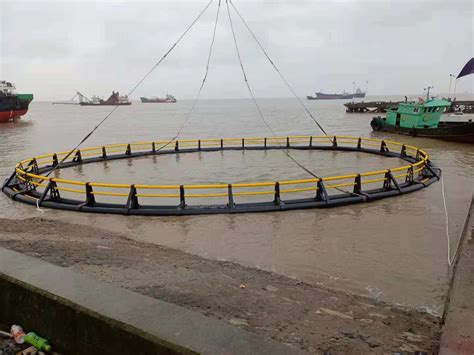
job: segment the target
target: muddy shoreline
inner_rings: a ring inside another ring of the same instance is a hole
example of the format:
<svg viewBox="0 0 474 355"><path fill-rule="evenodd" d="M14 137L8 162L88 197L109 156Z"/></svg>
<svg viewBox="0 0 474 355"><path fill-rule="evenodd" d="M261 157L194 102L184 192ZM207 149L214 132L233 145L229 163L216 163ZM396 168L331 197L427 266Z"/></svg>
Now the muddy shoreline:
<svg viewBox="0 0 474 355"><path fill-rule="evenodd" d="M234 263L207 259L176 250L132 240L121 234L104 231L100 229L38 218L31 218L23 220L0 219L0 246L39 258L48 262L71 269L157 299L164 300L221 320L262 336L314 353L383 353L401 351L413 351L438 352L441 326L439 318L414 310L397 307L372 299L301 282L281 275L239 265Z"/></svg>

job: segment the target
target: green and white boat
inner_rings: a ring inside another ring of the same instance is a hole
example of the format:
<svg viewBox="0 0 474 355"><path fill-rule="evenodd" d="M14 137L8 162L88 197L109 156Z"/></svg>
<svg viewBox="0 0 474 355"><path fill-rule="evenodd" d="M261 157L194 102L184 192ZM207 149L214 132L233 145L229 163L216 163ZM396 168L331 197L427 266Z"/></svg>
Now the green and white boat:
<svg viewBox="0 0 474 355"><path fill-rule="evenodd" d="M441 115L445 109L451 106L451 102L443 99L430 99L428 89L426 101L417 102L411 102L399 103L397 107L393 107L387 111L386 117L374 117L370 123L374 131L384 131L419 137L425 137L457 142L469 143L474 144L474 123L472 120L455 122L451 121L441 121Z"/></svg>

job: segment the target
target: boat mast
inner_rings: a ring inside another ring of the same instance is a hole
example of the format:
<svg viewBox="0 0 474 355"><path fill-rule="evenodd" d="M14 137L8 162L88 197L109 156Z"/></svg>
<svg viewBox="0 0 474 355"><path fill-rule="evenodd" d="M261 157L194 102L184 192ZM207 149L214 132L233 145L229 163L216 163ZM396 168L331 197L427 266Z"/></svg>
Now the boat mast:
<svg viewBox="0 0 474 355"><path fill-rule="evenodd" d="M430 95L429 97L430 91L430 89L434 88L433 86L429 86L426 88L423 89L427 91L426 97L426 101L429 101L430 99Z"/></svg>
<svg viewBox="0 0 474 355"><path fill-rule="evenodd" d="M453 74L449 74L450 78L449 86L448 95L448 99L450 99L451 88L453 76L454 77L456 76Z"/></svg>

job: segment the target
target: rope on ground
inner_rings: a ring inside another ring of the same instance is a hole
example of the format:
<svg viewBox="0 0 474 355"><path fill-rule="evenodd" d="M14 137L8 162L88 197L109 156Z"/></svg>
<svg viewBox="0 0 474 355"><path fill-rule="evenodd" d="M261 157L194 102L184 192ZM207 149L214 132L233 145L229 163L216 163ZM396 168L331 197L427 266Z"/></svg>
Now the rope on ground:
<svg viewBox="0 0 474 355"><path fill-rule="evenodd" d="M36 199L36 203L37 211L42 212L40 213L44 213L44 210L41 209L39 205L39 203L40 199Z"/></svg>
<svg viewBox="0 0 474 355"><path fill-rule="evenodd" d="M444 209L445 215L445 223L447 243L447 258L448 266L451 267L454 263L457 257L460 246L461 237L459 238L455 248L454 250L454 254L455 255L451 256L451 240L449 230L449 217L447 207L445 192L445 186L444 181L443 174L441 174L441 186L443 202Z"/></svg>
<svg viewBox="0 0 474 355"><path fill-rule="evenodd" d="M214 0L210 0L208 3L198 15L191 23L176 41L165 53L141 79L137 83L133 88L129 91L128 96L130 96L156 68L160 65L179 43L208 9ZM79 143L71 150L68 153L50 172L48 172L46 176L49 176L51 173L60 168L61 164L75 152L98 128L120 107L116 105Z"/></svg>

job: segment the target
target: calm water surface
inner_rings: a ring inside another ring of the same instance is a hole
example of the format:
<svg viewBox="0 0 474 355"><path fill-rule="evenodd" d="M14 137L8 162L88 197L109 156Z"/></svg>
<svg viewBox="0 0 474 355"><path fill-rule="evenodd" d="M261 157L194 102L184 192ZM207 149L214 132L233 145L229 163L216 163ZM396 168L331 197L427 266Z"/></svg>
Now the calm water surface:
<svg viewBox="0 0 474 355"><path fill-rule="evenodd" d="M446 259L447 244L440 182L422 191L391 199L328 210L310 210L279 213L179 217L132 217L86 214L49 210L42 213L31 207L12 202L0 195L0 217L21 219L34 216L90 225L127 234L134 239L168 246L207 257L228 260L277 272L305 281L376 297L389 302L441 312L449 274ZM61 177L114 182L170 183L237 182L308 177L280 152L248 152L185 154L96 164L60 171ZM450 221L451 245L456 245L474 189L474 146L372 132L369 124L372 114L346 114L341 101L307 102L308 106L330 133L390 139L407 143L426 149L435 163L443 169ZM111 108L52 105L45 102L33 102L28 116L22 122L0 125L0 177L7 178L18 160L38 154L66 150L73 147ZM173 105L145 104L134 102L130 107L120 107L85 145L90 146L114 143L164 139L172 137L183 120L191 102L183 101ZM270 136L249 100L202 101L183 130L182 138ZM401 161L356 153L306 151L293 154L321 176L397 166ZM276 134L319 134L315 126L292 99L268 100L259 101Z"/></svg>

